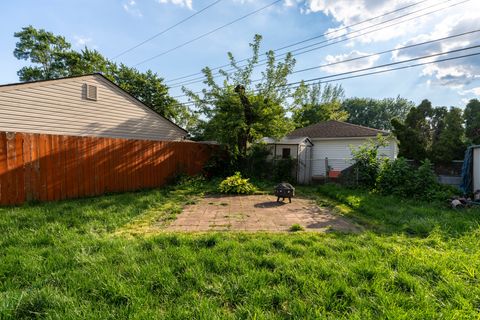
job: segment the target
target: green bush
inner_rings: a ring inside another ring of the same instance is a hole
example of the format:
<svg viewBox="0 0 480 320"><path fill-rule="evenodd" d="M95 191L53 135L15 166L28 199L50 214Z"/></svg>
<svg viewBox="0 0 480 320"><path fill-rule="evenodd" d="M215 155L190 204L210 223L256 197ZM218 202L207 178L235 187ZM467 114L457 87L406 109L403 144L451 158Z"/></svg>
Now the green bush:
<svg viewBox="0 0 480 320"><path fill-rule="evenodd" d="M289 229L289 231L294 232L303 231L304 229L301 225L296 223L297 224L293 224Z"/></svg>
<svg viewBox="0 0 480 320"><path fill-rule="evenodd" d="M433 170L432 164L429 160L425 160L418 168L409 165L404 158L399 158L393 161L386 161L382 166L378 175L375 186L375 191L383 195L393 195L403 197L421 198L427 200L444 200L459 192L456 188L442 185L438 183L436 175Z"/></svg>
<svg viewBox="0 0 480 320"><path fill-rule="evenodd" d="M355 164L355 175L356 185L359 186L369 188L374 188L376 180L379 173L382 161L378 156L378 149L387 145L387 139L379 134L376 139L370 139L365 143L356 148L351 150Z"/></svg>
<svg viewBox="0 0 480 320"><path fill-rule="evenodd" d="M412 186L412 191L413 195L417 197L421 197L432 198L436 192L439 188L440 184L438 182L437 177L433 170L433 166L431 161L427 160L423 161L416 171L415 174L414 184Z"/></svg>
<svg viewBox="0 0 480 320"><path fill-rule="evenodd" d="M220 183L219 188L220 193L232 194L252 194L257 190L255 186L249 182L249 179L242 178L240 172L236 172L233 176L228 177Z"/></svg>
<svg viewBox="0 0 480 320"><path fill-rule="evenodd" d="M295 183L296 181L295 177L291 174L297 171L295 171L297 160L289 157L290 158L276 159L274 162L273 170L273 174L272 178L277 182L291 182Z"/></svg>
<svg viewBox="0 0 480 320"><path fill-rule="evenodd" d="M414 173L414 168L407 163L405 159L400 158L393 161L387 160L381 166L375 185L375 191L384 195L394 195L402 197L407 197L411 195L411 187L414 181L415 176Z"/></svg>

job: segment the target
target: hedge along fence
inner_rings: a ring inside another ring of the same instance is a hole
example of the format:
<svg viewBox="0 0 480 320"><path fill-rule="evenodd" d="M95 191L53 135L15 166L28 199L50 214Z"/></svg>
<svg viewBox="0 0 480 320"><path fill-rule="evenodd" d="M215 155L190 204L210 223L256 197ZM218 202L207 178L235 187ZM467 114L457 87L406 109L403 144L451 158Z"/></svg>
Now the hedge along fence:
<svg viewBox="0 0 480 320"><path fill-rule="evenodd" d="M215 146L191 142L133 140L95 137L81 137L22 133L0 132L0 205L10 205L19 204L29 201L53 201L93 196L113 192L122 192L163 186L168 179L179 173L193 175L199 173L214 151Z"/></svg>

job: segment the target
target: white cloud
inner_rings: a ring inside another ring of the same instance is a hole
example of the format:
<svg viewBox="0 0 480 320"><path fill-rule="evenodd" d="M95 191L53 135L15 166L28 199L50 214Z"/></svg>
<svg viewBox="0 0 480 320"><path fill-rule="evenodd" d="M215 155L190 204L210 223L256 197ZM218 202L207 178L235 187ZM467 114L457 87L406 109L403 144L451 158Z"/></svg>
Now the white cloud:
<svg viewBox="0 0 480 320"><path fill-rule="evenodd" d="M457 13L476 12L480 12L480 1L476 0L461 4L451 8L447 8L451 3L445 3L434 0L417 5L412 6L406 9L389 14L382 18L360 24L351 28L344 29L348 26L373 18L377 17L401 8L414 4L418 0L304 0L304 12L309 13L314 13L321 12L340 24L335 27L327 30L329 39L341 35L340 33L332 33L339 29L343 33L350 32L352 36L371 31L380 27L380 30L356 38L352 41L363 43L369 43L382 42L415 34L430 29L431 25L443 20L448 17ZM379 26L372 26L381 22L396 18L400 18ZM417 17L421 15L441 8L445 9L425 16ZM407 14L421 9L426 9L417 13L404 17L400 17ZM353 32L366 28L366 30L355 33ZM395 25L388 27L391 23ZM414 16L419 18L412 19Z"/></svg>
<svg viewBox="0 0 480 320"><path fill-rule="evenodd" d="M322 67L321 69L329 73L340 73L347 72L360 69L372 67L379 58L379 56L375 55L369 57L343 63L342 61L353 59L365 56L370 54L355 50L347 54L342 54L333 56L331 55L326 56L325 60L327 64L332 64L331 66ZM333 64L339 62L338 64Z"/></svg>
<svg viewBox="0 0 480 320"><path fill-rule="evenodd" d="M181 7L185 7L191 10L193 9L193 5L192 0L157 0L159 3L164 4L170 3L174 5L177 5Z"/></svg>
<svg viewBox="0 0 480 320"><path fill-rule="evenodd" d="M460 88L474 81L480 80L480 58L475 56L428 65L422 69L421 75L429 77L439 84L449 86L455 88ZM404 43L400 44L399 47L414 44L480 29L480 21L475 11L467 11L467 12L451 15L435 25L430 33L421 34ZM468 35L432 43L408 49L395 51L392 55L392 60L397 61L444 52L480 44L478 41L480 33L474 33ZM431 61L473 53L479 51L473 50L467 50L452 54L440 56L423 61Z"/></svg>
<svg viewBox="0 0 480 320"><path fill-rule="evenodd" d="M128 0L123 4L123 8L125 11L133 16L137 17L141 17L143 16L141 11L140 10L137 6L137 4L135 0Z"/></svg>
<svg viewBox="0 0 480 320"><path fill-rule="evenodd" d="M475 87L473 88L459 91L459 94L462 95L468 95L472 94L478 96L480 96L480 87Z"/></svg>
<svg viewBox="0 0 480 320"><path fill-rule="evenodd" d="M76 47L84 47L88 45L88 44L92 42L92 40L91 38L79 35L74 35L74 43Z"/></svg>

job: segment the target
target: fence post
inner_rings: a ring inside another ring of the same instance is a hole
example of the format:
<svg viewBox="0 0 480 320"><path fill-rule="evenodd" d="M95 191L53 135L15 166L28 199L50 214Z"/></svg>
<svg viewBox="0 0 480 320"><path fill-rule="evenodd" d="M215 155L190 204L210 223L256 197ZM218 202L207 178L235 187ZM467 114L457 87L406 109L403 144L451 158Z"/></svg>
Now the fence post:
<svg viewBox="0 0 480 320"><path fill-rule="evenodd" d="M328 182L329 169L328 166L328 157L325 157L325 182Z"/></svg>

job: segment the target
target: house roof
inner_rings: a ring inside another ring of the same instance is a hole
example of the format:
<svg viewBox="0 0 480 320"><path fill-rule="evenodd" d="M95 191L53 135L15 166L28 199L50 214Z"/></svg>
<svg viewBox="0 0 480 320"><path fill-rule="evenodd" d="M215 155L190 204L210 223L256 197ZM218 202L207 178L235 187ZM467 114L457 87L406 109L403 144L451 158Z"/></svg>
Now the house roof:
<svg viewBox="0 0 480 320"><path fill-rule="evenodd" d="M332 120L320 122L303 128L296 129L287 136L291 138L295 137L324 138L337 138L360 137L374 137L379 134L388 136L389 132L363 126Z"/></svg>
<svg viewBox="0 0 480 320"><path fill-rule="evenodd" d="M275 144L294 145L298 145L306 142L307 143L313 144L308 137L286 137L279 139L275 139L268 137L266 137L261 139L262 142L269 144Z"/></svg>
<svg viewBox="0 0 480 320"><path fill-rule="evenodd" d="M39 83L58 81L76 78L88 77L92 77L96 76L100 77L118 89L126 94L133 99L139 103L149 111L159 117L166 120L172 124L179 129L183 131L188 135L188 131L179 126L169 119L161 115L154 111L148 106L140 100L135 97L125 90L100 73L89 73L91 74L76 75L53 79L40 80L24 82L4 84L0 86L0 90L9 90L10 88L14 89L18 86L30 86Z"/></svg>

